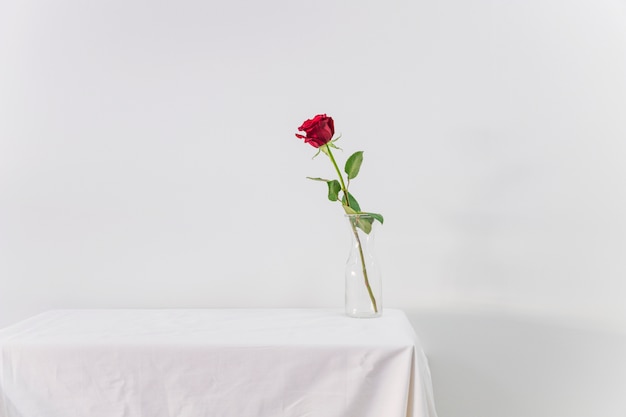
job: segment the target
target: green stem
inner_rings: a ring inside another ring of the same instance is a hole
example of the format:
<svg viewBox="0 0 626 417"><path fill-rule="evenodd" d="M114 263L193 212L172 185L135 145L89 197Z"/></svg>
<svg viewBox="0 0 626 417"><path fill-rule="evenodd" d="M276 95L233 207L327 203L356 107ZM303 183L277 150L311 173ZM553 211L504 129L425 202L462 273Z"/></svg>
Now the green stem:
<svg viewBox="0 0 626 417"><path fill-rule="evenodd" d="M351 219L350 223L358 246L359 252L365 284L375 313L378 313L377 303L370 285L367 272L361 241L355 224ZM326 143L325 147L328 155L336 171L339 178L343 194L345 198L345 205L350 208L347 188L340 170L332 153L330 146Z"/></svg>
<svg viewBox="0 0 626 417"><path fill-rule="evenodd" d="M334 157L331 151L331 148L327 144L323 146L325 146L328 153L328 155L336 171L339 178L342 190L346 200L346 205L349 206L348 195L347 188L344 182L343 177Z"/></svg>

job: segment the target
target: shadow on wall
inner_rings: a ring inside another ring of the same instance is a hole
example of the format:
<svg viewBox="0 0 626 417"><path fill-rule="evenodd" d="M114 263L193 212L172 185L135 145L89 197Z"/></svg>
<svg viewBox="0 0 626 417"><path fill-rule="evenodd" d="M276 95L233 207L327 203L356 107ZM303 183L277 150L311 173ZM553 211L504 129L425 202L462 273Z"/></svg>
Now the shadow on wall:
<svg viewBox="0 0 626 417"><path fill-rule="evenodd" d="M424 346L431 367L438 417L626 417L626 331L592 328L572 323L562 323L507 313L459 312L428 310L408 310L407 314Z"/></svg>

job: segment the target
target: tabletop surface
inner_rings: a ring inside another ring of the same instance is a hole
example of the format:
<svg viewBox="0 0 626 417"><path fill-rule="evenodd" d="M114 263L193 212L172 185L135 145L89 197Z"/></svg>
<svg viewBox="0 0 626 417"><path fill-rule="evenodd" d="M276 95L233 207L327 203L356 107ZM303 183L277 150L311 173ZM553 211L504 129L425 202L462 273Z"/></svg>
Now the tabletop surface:
<svg viewBox="0 0 626 417"><path fill-rule="evenodd" d="M172 344L189 343L264 345L314 345L407 346L416 344L416 336L404 313L399 310L387 309L380 318L358 319L348 317L340 311L320 309L145 309L141 310L119 309L93 309L89 310L52 310L0 330L0 344L6 344L97 343L117 344L168 343Z"/></svg>

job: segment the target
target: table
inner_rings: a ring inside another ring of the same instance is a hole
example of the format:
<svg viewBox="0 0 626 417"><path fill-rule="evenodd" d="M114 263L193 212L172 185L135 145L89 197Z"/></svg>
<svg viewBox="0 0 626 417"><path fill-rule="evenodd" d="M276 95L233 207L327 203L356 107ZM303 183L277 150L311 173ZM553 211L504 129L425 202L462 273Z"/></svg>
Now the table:
<svg viewBox="0 0 626 417"><path fill-rule="evenodd" d="M436 417L427 360L417 338L404 313L400 310L386 309L382 317L374 319L353 319L333 310L309 309L94 310L52 310L0 330L0 417L346 417Z"/></svg>

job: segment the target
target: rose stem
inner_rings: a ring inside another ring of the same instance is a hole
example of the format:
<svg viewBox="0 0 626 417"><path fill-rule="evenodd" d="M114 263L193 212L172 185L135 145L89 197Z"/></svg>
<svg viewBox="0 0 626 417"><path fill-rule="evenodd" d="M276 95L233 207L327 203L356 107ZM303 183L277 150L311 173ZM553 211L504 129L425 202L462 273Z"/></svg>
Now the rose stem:
<svg viewBox="0 0 626 417"><path fill-rule="evenodd" d="M346 199L346 205L349 206L349 202L348 197L347 188L344 182L343 177L338 166L329 146L327 144L323 146L325 146L329 156L339 177L340 182L341 184L342 190Z"/></svg>
<svg viewBox="0 0 626 417"><path fill-rule="evenodd" d="M370 285L367 273L362 246L358 232L355 225L351 220L350 222L352 230L357 242L364 278L365 283L373 308L375 313L378 313L377 303ZM350 208L347 188L344 182L343 177L338 166L330 148L326 143L325 145L326 149L336 171L339 177L343 193L345 197L346 204Z"/></svg>

